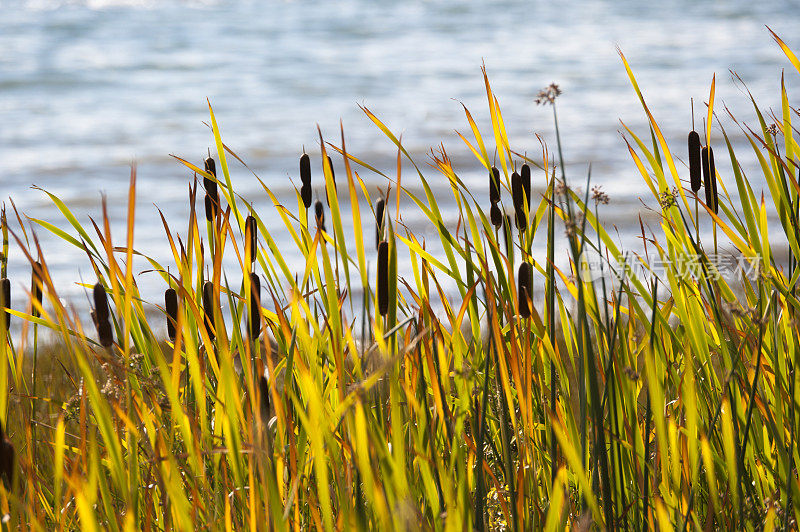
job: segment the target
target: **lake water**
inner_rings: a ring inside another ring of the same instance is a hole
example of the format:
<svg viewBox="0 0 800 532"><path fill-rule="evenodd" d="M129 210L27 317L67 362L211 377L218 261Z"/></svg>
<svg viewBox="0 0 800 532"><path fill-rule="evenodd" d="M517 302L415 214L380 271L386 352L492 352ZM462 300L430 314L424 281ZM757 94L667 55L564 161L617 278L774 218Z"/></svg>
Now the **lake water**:
<svg viewBox="0 0 800 532"><path fill-rule="evenodd" d="M164 261L169 258L156 205L175 229L185 233L189 174L169 153L200 163L213 143L208 127L207 97L213 105L226 141L284 202L293 197L291 179L298 183L297 158L304 148L311 153L316 180L320 175L318 124L326 139L339 143L339 121L343 121L349 151L385 171L394 172L396 149L367 119L357 104L368 106L394 130L424 169L429 149L443 143L462 178L481 192L487 188L485 173L453 131L469 131L460 102L468 106L488 134L488 114L480 65L484 63L502 108L511 142L518 151L539 154L538 132L555 148L550 109L537 108L533 101L539 89L555 80L565 92L557 102L569 176L583 180L589 163L593 164L593 180L611 195L611 205L603 210L607 221L617 225L624 245L637 249L639 198L647 192L619 136L620 120L646 135L644 117L615 48L618 44L629 59L650 105L681 158L691 121L690 98L694 98L699 130L713 72L717 75L717 112L724 101L738 115L753 121L746 97L728 72L735 69L764 107L777 107L781 68L786 68L789 91L798 88L798 77L765 28L766 24L799 49L800 5L795 1L667 1L656 3L623 0L538 2L437 0L308 2L46 1L0 2L0 193L28 215L65 225L42 192L29 188L36 184L63 198L83 222L99 217L101 192L107 195L117 241L121 243L130 163L138 163L137 249ZM91 266L81 253L38 229L49 266L64 297L83 297L75 281L93 282ZM267 198L249 171L232 161L234 179L240 192L262 210L267 208ZM28 286L29 270L16 246L11 248L10 276L16 287ZM440 194L444 211L454 217L444 180L428 167L424 170ZM144 293L156 300L165 286L151 273L137 277ZM417 230L434 234L412 210L404 220ZM380 181L364 170L361 174L374 192ZM406 165L404 184L416 189L410 166ZM274 233L284 244L291 241L277 222ZM340 158L333 160L337 172L344 172ZM533 173L536 186L544 176Z"/></svg>

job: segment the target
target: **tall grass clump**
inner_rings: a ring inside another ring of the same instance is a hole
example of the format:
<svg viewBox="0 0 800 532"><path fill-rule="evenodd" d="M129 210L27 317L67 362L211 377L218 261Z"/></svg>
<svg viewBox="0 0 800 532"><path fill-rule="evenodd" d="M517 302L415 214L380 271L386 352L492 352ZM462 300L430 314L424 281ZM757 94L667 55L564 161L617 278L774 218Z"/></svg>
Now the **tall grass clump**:
<svg viewBox="0 0 800 532"><path fill-rule="evenodd" d="M673 152L635 79L633 69L619 53L649 125L643 135L624 125L623 144L647 189L657 222L641 229L646 249L621 249L601 216L609 198L587 175L567 174L557 115L561 90L553 83L536 100L552 112L556 136L532 159L511 144L497 97L483 71L490 129L487 135L465 107L469 134L458 133L489 185L489 195L473 193L444 150L434 151L426 166L415 161L395 134L366 107L363 112L398 152L397 168L382 171L347 151L343 130L339 143L320 137L319 154L302 154L296 205L279 201L266 182L257 178L272 206L259 213L232 187L232 156L209 104L214 151L202 164L175 157L194 178L189 187L189 222L178 231L161 218L171 259L164 265L134 246L136 170L131 170L126 231L113 235L104 203L102 219L84 224L59 197L43 191L63 220L10 224L2 212L2 278L9 252L24 256L34 272L30 291L24 279L3 279L0 292L3 363L0 368L0 525L9 530L287 530L291 529L578 530L793 530L800 517L798 463L800 268L797 113L781 80L779 109L767 112L753 100L751 117L717 116L712 80L704 141L694 130ZM86 327L53 283L35 233L47 230L84 253L95 277L82 285L91 295L95 327ZM146 259L165 291L163 306L142 301L133 256ZM457 221L444 218L431 181L445 181L459 212ZM316 199L312 218L311 164L321 164L326 204ZM425 240L403 220L418 211L436 231ZM360 224L365 205L376 218L376 255ZM366 174L386 181L378 197L370 197ZM800 61L782 40L772 35L798 72ZM719 249L726 250L738 267L726 273ZM290 251L302 257L298 272L287 266ZM52 341L37 346L37 329L47 330ZM399 256L408 257L409 270L399 269ZM758 170L744 173L746 159Z"/></svg>

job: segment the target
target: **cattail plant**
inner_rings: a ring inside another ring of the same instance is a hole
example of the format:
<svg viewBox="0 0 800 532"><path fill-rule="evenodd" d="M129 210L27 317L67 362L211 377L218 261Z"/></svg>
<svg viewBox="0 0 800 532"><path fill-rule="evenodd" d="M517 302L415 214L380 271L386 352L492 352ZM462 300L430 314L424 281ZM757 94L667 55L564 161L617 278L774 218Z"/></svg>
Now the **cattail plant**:
<svg viewBox="0 0 800 532"><path fill-rule="evenodd" d="M701 171L702 173L701 153L702 149L699 134L693 130L688 135L688 141L689 163L691 189L696 193L701 188L702 182Z"/></svg>
<svg viewBox="0 0 800 532"><path fill-rule="evenodd" d="M496 228L502 227L503 220L503 216L501 211L499 207L496 203L492 203L490 210L490 217L492 225Z"/></svg>
<svg viewBox="0 0 800 532"><path fill-rule="evenodd" d="M378 247L377 282L377 296L379 313L384 316L388 313L389 299L389 265L389 251L388 242L382 240Z"/></svg>
<svg viewBox="0 0 800 532"><path fill-rule="evenodd" d="M2 422L0 422L0 476L7 490L11 488L13 484L15 457L15 452L13 444L5 434L3 429Z"/></svg>
<svg viewBox="0 0 800 532"><path fill-rule="evenodd" d="M310 157L304 152L300 159L301 192L301 198L306 209L310 208L312 201L311 176L311 170Z"/></svg>
<svg viewBox="0 0 800 532"><path fill-rule="evenodd" d="M522 318L526 318L530 317L531 313L530 303L532 295L532 268L529 262L523 262L518 269L518 298L519 314Z"/></svg>
<svg viewBox="0 0 800 532"><path fill-rule="evenodd" d="M515 213L515 220L517 228L522 231L527 227L527 219L526 196L521 175L516 172L514 172L511 179L512 185L512 196Z"/></svg>
<svg viewBox="0 0 800 532"><path fill-rule="evenodd" d="M325 224L324 207L321 201L317 200L315 203L315 217L318 229L325 232Z"/></svg>
<svg viewBox="0 0 800 532"><path fill-rule="evenodd" d="M168 288L165 292L165 305L167 321L167 330L170 341L174 342L176 337L178 310L178 299L176 290L172 288Z"/></svg>
<svg viewBox="0 0 800 532"><path fill-rule="evenodd" d="M385 202L383 198L379 198L376 202L375 206L376 228L376 249L380 247L380 243L383 239L384 220L385 212Z"/></svg>
<svg viewBox="0 0 800 532"><path fill-rule="evenodd" d="M501 197L500 188L500 175L499 170L496 166L492 166L489 177L490 179L490 201L492 204L496 204L500 201Z"/></svg>
<svg viewBox="0 0 800 532"><path fill-rule="evenodd" d="M97 283L93 288L93 298L95 311L98 321L107 320L109 319L109 309L106 291L101 283Z"/></svg>
<svg viewBox="0 0 800 532"><path fill-rule="evenodd" d="M522 184L525 195L525 200L528 206L528 210L530 209L531 195L531 171L530 167L527 163L522 165L520 173L521 173Z"/></svg>
<svg viewBox="0 0 800 532"><path fill-rule="evenodd" d="M203 286L203 305L205 324L210 340L213 342L215 338L214 303L214 287L212 281L206 281Z"/></svg>
<svg viewBox="0 0 800 532"><path fill-rule="evenodd" d="M94 311L93 315L98 334L98 338L101 345L105 348L109 348L113 343L113 333L110 321L110 314L106 291L101 283L96 283L93 289Z"/></svg>
<svg viewBox="0 0 800 532"><path fill-rule="evenodd" d="M245 245L247 246L245 252L251 264L255 262L257 254L257 247L258 231L257 222L254 216L250 215L246 218L245 225Z"/></svg>
<svg viewBox="0 0 800 532"><path fill-rule="evenodd" d="M269 393L269 389L268 382L266 376L262 375L259 378L260 407L261 418L263 422L267 422L269 417L270 404Z"/></svg>
<svg viewBox="0 0 800 532"><path fill-rule="evenodd" d="M213 176L215 179L204 178L204 186L206 190L205 203L206 218L209 222L214 220L219 207L219 197L216 179L216 170L214 158L209 157L204 160L205 166L205 171Z"/></svg>
<svg viewBox="0 0 800 532"><path fill-rule="evenodd" d="M716 177L713 150L710 146L702 147L702 166L704 181L706 200L707 205L715 214L718 213L718 199L716 183Z"/></svg>
<svg viewBox="0 0 800 532"><path fill-rule="evenodd" d="M37 261L32 264L32 278L31 291L33 303L31 313L35 317L39 317L42 303L42 267L41 262Z"/></svg>
<svg viewBox="0 0 800 532"><path fill-rule="evenodd" d="M250 318L248 324L248 331L251 339L254 340L259 337L261 330L261 320L260 295L261 288L259 275L251 271L250 276L250 296L249 300Z"/></svg>
<svg viewBox="0 0 800 532"><path fill-rule="evenodd" d="M7 278L3 278L0 282L0 307L4 308L2 315L4 324L3 328L7 330L10 326L11 314L7 311L11 306L11 289L10 280Z"/></svg>

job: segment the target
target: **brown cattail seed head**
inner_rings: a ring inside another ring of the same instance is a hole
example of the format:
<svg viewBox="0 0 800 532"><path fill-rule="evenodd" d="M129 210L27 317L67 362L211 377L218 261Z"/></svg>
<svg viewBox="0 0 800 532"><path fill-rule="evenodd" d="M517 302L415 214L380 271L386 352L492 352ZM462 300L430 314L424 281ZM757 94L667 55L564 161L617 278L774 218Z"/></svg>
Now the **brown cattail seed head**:
<svg viewBox="0 0 800 532"><path fill-rule="evenodd" d="M307 209L311 206L312 202L312 193L311 186L302 185L300 193L301 193L301 199L305 208Z"/></svg>
<svg viewBox="0 0 800 532"><path fill-rule="evenodd" d="M261 417L263 422L267 422L268 420L270 406L269 389L267 378L262 374L259 379L260 405Z"/></svg>
<svg viewBox="0 0 800 532"><path fill-rule="evenodd" d="M532 268L530 264L524 261L520 266L518 272L518 295L519 315L524 318L530 317L531 311L529 299L530 300L532 296Z"/></svg>
<svg viewBox="0 0 800 532"><path fill-rule="evenodd" d="M718 199L716 183L716 177L712 147L702 147L702 165L704 177L704 182L706 198L706 204L715 214L718 213Z"/></svg>
<svg viewBox="0 0 800 532"><path fill-rule="evenodd" d="M38 305L34 304L32 306L32 316L38 317L40 314L39 308L41 307L42 299L42 266L40 262L37 261L32 264L32 286L31 291L32 297Z"/></svg>
<svg viewBox="0 0 800 532"><path fill-rule="evenodd" d="M98 321L107 321L109 318L109 308L106 290L101 283L96 283L93 288L93 297L96 316Z"/></svg>
<svg viewBox="0 0 800 532"><path fill-rule="evenodd" d="M696 193L701 187L702 182L701 143L699 134L693 130L688 135L688 142L689 164L691 189Z"/></svg>
<svg viewBox="0 0 800 532"><path fill-rule="evenodd" d="M498 167L492 166L490 173L490 201L493 205L500 201L500 175Z"/></svg>
<svg viewBox="0 0 800 532"><path fill-rule="evenodd" d="M388 242L382 240L378 247L377 282L377 296L379 313L384 316L388 313L389 299L388 279L389 271L388 273L389 251Z"/></svg>
<svg viewBox="0 0 800 532"><path fill-rule="evenodd" d="M212 157L207 157L204 161L204 168L206 172L216 177L216 172L215 161ZM207 187L209 182L215 185L213 181L206 179L206 185Z"/></svg>
<svg viewBox="0 0 800 532"><path fill-rule="evenodd" d="M214 306L214 287L212 282L206 281L203 286L203 305L205 321L205 325L208 332L209 338L213 341L215 337Z"/></svg>
<svg viewBox="0 0 800 532"><path fill-rule="evenodd" d="M325 232L325 222L324 209L323 205L321 201L317 200L315 203L315 216L317 224L318 229Z"/></svg>
<svg viewBox="0 0 800 532"><path fill-rule="evenodd" d="M248 246L249 259L251 263L255 263L257 252L257 247L258 231L256 218L251 215L246 218L245 225L245 235L246 243Z"/></svg>
<svg viewBox="0 0 800 532"><path fill-rule="evenodd" d="M176 290L172 288L168 288L165 292L165 304L167 319L167 326L168 336L173 343L176 337L178 310L178 299Z"/></svg>
<svg viewBox="0 0 800 532"><path fill-rule="evenodd" d="M213 200L209 194L205 194L205 213L207 221L211 222L214 221L216 208Z"/></svg>
<svg viewBox="0 0 800 532"><path fill-rule="evenodd" d="M530 168L528 164L523 164L521 168L521 175L523 188L525 195L525 201L527 202L528 210L530 210L531 194L531 172Z"/></svg>
<svg viewBox="0 0 800 532"><path fill-rule="evenodd" d="M311 184L311 170L310 157L304 152L300 159L300 172L301 182L303 186L310 188Z"/></svg>
<svg viewBox="0 0 800 532"><path fill-rule="evenodd" d="M206 218L209 222L213 220L219 205L219 197L216 179L210 179L206 177L204 180L204 187L206 190L206 197L205 202ZM205 171L216 178L216 173L215 162L213 158L209 157L204 160L205 166Z"/></svg>
<svg viewBox="0 0 800 532"><path fill-rule="evenodd" d="M383 237L383 233L385 210L385 202L383 198L379 198L376 203L375 207L376 227L376 248L378 248Z"/></svg>
<svg viewBox="0 0 800 532"><path fill-rule="evenodd" d="M13 482L15 458L15 452L14 447L10 440L6 437L1 422L0 424L0 477L5 485L6 489L11 489Z"/></svg>
<svg viewBox="0 0 800 532"><path fill-rule="evenodd" d="M498 228L502 225L503 221L503 217L499 207L496 203L492 203L490 210L490 216L491 222L494 227Z"/></svg>
<svg viewBox="0 0 800 532"><path fill-rule="evenodd" d="M515 218L517 227L521 230L524 230L527 224L527 217L525 203L525 193L521 176L517 172L513 172L511 181L512 183L512 196L515 212Z"/></svg>
<svg viewBox="0 0 800 532"><path fill-rule="evenodd" d="M3 309L9 309L11 306L11 291L10 280L7 278L3 278L0 282L0 305ZM2 314L2 318L4 321L4 328L7 330L10 326L11 315L7 310L3 310Z"/></svg>
<svg viewBox="0 0 800 532"><path fill-rule="evenodd" d="M312 203L311 172L310 157L304 153L300 159L300 172L302 185L301 188L301 198L306 210L310 207Z"/></svg>
<svg viewBox="0 0 800 532"><path fill-rule="evenodd" d="M249 305L250 309L249 332L251 340L259 337L261 330L260 283L260 279L257 274L250 272L250 285L251 289Z"/></svg>
<svg viewBox="0 0 800 532"><path fill-rule="evenodd" d="M113 333L109 319L102 320L98 320L95 318L97 321L98 338L100 343L102 347L107 348L111 347L113 344Z"/></svg>

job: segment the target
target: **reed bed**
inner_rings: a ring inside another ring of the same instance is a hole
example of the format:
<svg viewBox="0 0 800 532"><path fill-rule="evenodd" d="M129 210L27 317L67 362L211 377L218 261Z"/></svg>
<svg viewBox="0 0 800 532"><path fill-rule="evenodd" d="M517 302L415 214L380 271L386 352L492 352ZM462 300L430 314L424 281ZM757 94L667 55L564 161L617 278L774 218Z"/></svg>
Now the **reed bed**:
<svg viewBox="0 0 800 532"><path fill-rule="evenodd" d="M432 152L428 167L413 160L397 137L367 107L363 111L398 152L397 173L382 172L347 151L345 143L320 140L319 154L302 154L296 204L281 204L264 181L260 183L275 207L262 213L251 209L231 186L231 156L209 104L215 153L200 164L176 157L195 178L190 185L188 226L178 232L164 221L164 241L174 256L170 265L145 257L164 283L163 319L148 316L133 271L136 173L132 171L126 235L112 235L108 217L85 224L57 197L48 195L64 222L9 223L3 211L2 300L8 309L0 323L4 364L0 364L0 521L7 530L173 530L222 529L625 530L796 530L800 511L798 472L799 243L800 151L792 122L799 115L781 84L781 109L767 113L755 103L748 122L715 114L713 81L708 99L704 141L695 131L678 151L672 151L635 80L632 69L620 55L651 126L644 136L625 127L623 141L659 215L657 227L641 229L649 251L619 249L601 218L608 197L585 176L566 176L557 121L558 86L547 87L536 101L552 110L557 135L536 159L519 154L508 140L498 99L483 71L492 131L482 132L465 108L470 133L460 136L489 180L489 196L466 187L443 150ZM92 293L94 327L86 327L60 299L32 227L51 232L83 251L97 278L84 286ZM399 199L410 200L437 230L441 254L404 225ZM445 179L460 212L457 224L443 218L429 183ZM275 239L277 218L305 260L303 271L290 270ZM21 280L5 280L8 253L23 253L33 266L32 290ZM736 250L749 273L721 276L715 258L719 244ZM360 220L363 207L374 208L377 264L369 264ZM768 191L754 190L739 160L754 159ZM386 180L386 192L372 198L360 174L376 173ZM401 167L414 173L423 189L419 196L401 184ZM737 128L751 150L736 154L725 127ZM58 339L57 347L38 346L36 334L43 327ZM592 257L602 256L601 275L585 275ZM713 164L713 148L730 162L730 172ZM326 203L316 200L311 218L312 187L324 188ZM800 72L798 57L775 35L792 65ZM398 271L398 255L410 257L411 271ZM238 258L235 270L222 268L224 254ZM532 252L535 238L546 243L545 257ZM645 254L657 255L663 268L656 270ZM353 217L353 233L342 229L345 216ZM22 331L8 334L11 316ZM630 259L649 275L633 274ZM194 208L202 200L206 223ZM332 163L341 169L338 189Z"/></svg>

